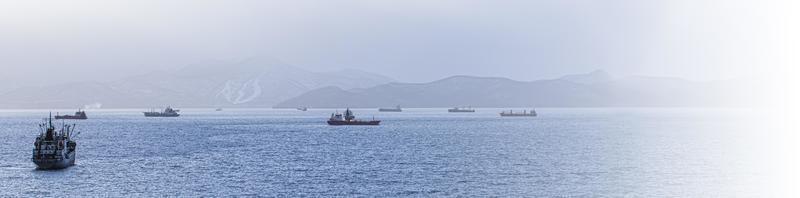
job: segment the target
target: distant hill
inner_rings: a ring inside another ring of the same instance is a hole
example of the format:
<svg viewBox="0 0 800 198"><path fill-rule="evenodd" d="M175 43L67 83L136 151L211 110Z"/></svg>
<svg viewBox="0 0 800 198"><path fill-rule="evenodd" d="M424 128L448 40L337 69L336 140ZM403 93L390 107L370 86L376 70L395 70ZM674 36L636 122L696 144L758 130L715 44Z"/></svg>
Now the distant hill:
<svg viewBox="0 0 800 198"><path fill-rule="evenodd" d="M247 61L235 62L218 61L195 65L191 65L179 70L158 72L122 79L111 82L79 82L40 87L26 87L14 89L0 94L0 108L79 108L85 105L98 106L105 108L125 108L158 107L169 105L180 107L271 107L280 102L314 89L331 86L340 87L347 89L372 87L394 81L387 77L357 70L347 70L331 72L310 72L272 59L252 59Z"/></svg>
<svg viewBox="0 0 800 198"><path fill-rule="evenodd" d="M325 108L360 107L370 108L400 105L406 107L443 107L462 106L485 107L683 107L706 106L752 106L754 88L748 83L733 81L696 82L675 78L647 77L640 76L615 78L603 71L596 71L587 74L571 75L556 79L525 82L502 78L463 76L455 76L428 83L390 83L369 88L346 89L332 86L317 89L276 104L278 108L305 106Z"/></svg>

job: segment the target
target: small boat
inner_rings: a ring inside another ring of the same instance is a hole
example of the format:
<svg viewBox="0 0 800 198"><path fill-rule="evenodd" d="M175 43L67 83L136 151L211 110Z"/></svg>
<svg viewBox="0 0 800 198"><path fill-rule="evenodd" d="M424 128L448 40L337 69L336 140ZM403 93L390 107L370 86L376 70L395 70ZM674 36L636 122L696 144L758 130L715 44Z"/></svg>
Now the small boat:
<svg viewBox="0 0 800 198"><path fill-rule="evenodd" d="M76 119L83 120L88 119L88 118L85 112L79 109L78 111L73 114L75 115L58 115L58 112L57 115L56 114L55 119Z"/></svg>
<svg viewBox="0 0 800 198"><path fill-rule="evenodd" d="M302 111L306 111L309 109L306 107L298 107L295 109Z"/></svg>
<svg viewBox="0 0 800 198"><path fill-rule="evenodd" d="M454 113L461 112L475 112L475 110L473 108L469 107L453 107L455 108L448 109L448 112Z"/></svg>
<svg viewBox="0 0 800 198"><path fill-rule="evenodd" d="M378 111L381 112L402 112L402 110L398 104L396 107L392 108L379 108Z"/></svg>
<svg viewBox="0 0 800 198"><path fill-rule="evenodd" d="M181 110L173 109L169 106L168 106L161 112L157 112L151 109L149 112L143 112L146 118L147 117L177 117L181 115L178 112Z"/></svg>
<svg viewBox="0 0 800 198"><path fill-rule="evenodd" d="M344 115L338 112L331 114L331 116L327 122L330 125L378 125L382 121L378 120L366 120L368 121L362 120L357 120L351 110L350 111L349 108L345 111Z"/></svg>
<svg viewBox="0 0 800 198"><path fill-rule="evenodd" d="M509 110L508 112L504 111L500 113L500 116L503 117L536 117L537 115L535 109L529 110L531 111L524 110L520 113L519 111L515 113L513 110Z"/></svg>
<svg viewBox="0 0 800 198"><path fill-rule="evenodd" d="M222 111L224 109L220 108L216 108L215 111Z"/></svg>
<svg viewBox="0 0 800 198"><path fill-rule="evenodd" d="M52 114L44 124L40 124L39 126L41 130L34 143L34 148L32 154L32 162L37 165L37 169L62 169L74 165L76 154L76 142L72 138L76 134L72 134L76 125L70 125L64 124L61 128L57 130L52 123Z"/></svg>

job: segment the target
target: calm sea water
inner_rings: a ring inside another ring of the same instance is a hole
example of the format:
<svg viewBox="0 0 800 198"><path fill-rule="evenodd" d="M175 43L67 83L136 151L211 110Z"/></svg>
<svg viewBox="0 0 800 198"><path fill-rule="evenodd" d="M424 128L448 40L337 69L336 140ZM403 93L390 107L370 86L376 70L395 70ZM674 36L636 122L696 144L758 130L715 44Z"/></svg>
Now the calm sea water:
<svg viewBox="0 0 800 198"><path fill-rule="evenodd" d="M55 171L36 171L30 155L39 122L48 114L44 111L0 111L0 157L0 196L212 196L221 195L244 196L424 196L531 196L696 197L760 197L770 189L763 157L770 149L764 145L764 131L747 119L750 111L731 109L599 109L536 109L541 116L534 118L501 118L496 114L502 109L478 109L478 113L447 113L445 109L407 109L401 113L380 113L373 109L356 109L355 113L366 119L376 118L384 120L381 126L329 126L324 122L333 110L312 109L308 111L261 109L227 109L221 112L201 109L185 109L180 118L144 118L138 110L115 110L89 111L89 121L71 121L81 133L78 138L77 166Z"/></svg>

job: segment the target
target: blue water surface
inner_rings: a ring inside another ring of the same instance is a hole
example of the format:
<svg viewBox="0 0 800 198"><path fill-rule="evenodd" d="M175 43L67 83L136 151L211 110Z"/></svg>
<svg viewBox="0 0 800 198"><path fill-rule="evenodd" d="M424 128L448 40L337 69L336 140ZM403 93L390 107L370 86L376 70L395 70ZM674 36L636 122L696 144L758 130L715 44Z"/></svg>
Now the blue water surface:
<svg viewBox="0 0 800 198"><path fill-rule="evenodd" d="M66 122L76 124L78 149L76 166L56 171L37 171L30 159L38 124L48 113L42 110L0 110L0 157L0 196L256 196L436 197L445 196L485 197L489 196L532 197L728 197L764 195L760 154L767 152L759 140L766 132L743 120L749 111L737 109L612 108L559 109L537 109L540 116L533 118L503 118L496 114L504 109L480 109L475 113L447 113L446 109L406 109L400 113L379 112L375 109L354 109L356 115L363 119L382 119L381 126L329 126L324 122L334 109L312 109L308 111L265 109L227 109L218 113L212 109L184 109L181 118L145 118L139 110L88 110L89 120Z"/></svg>

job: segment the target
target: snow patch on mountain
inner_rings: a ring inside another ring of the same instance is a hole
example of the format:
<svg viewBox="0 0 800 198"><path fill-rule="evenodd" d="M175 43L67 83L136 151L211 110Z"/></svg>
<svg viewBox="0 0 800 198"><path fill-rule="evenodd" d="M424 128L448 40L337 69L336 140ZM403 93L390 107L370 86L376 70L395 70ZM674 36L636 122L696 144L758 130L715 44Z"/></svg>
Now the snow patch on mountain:
<svg viewBox="0 0 800 198"><path fill-rule="evenodd" d="M232 104L243 104L252 101L262 95L262 90L259 78L255 78L243 81L229 80L225 83L224 88L217 94L217 98L221 96L228 102Z"/></svg>

